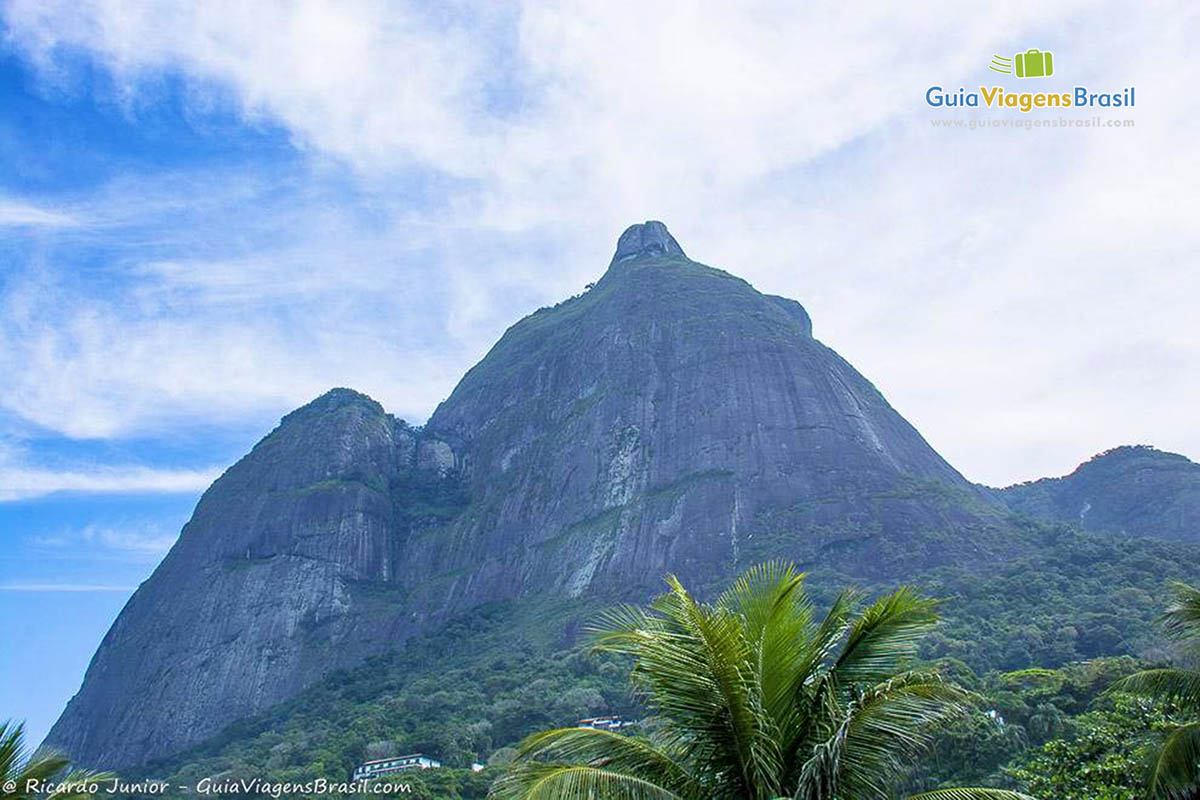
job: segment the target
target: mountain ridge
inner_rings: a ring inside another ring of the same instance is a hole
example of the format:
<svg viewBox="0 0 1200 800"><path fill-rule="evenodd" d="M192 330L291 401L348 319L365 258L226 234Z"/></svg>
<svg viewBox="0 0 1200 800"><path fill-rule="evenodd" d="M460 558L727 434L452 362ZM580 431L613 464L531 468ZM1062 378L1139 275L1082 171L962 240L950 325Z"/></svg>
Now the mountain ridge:
<svg viewBox="0 0 1200 800"><path fill-rule="evenodd" d="M812 335L812 320L799 302L760 293L740 278L689 259L662 223L648 222L625 230L607 270L589 291L514 323L419 429L391 416L376 401L348 389L334 389L292 413L207 490L172 550L120 613L47 741L83 765L122 769L179 752L235 722L286 700L333 671L396 648L483 604L557 598L565 602L643 601L659 590L663 573L674 572L701 593L715 591L747 565L774 556L872 581L896 579L928 567L963 564L978 569L1027 549L1002 502L948 465L865 377Z"/></svg>
<svg viewBox="0 0 1200 800"><path fill-rule="evenodd" d="M1087 530L1099 530L1200 543L1200 466L1182 455L1160 450L1148 445L1122 445L1097 454L1065 476L1038 479L993 490L994 495L1015 512L1046 520L1074 523Z"/></svg>

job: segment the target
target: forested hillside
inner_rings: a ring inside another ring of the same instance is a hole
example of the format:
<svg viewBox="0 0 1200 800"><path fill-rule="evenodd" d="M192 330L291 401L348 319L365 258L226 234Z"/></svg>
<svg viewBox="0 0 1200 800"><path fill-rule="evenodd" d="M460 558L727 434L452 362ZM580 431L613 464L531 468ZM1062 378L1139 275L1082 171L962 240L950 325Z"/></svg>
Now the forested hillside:
<svg viewBox="0 0 1200 800"><path fill-rule="evenodd" d="M979 574L964 568L942 568L917 575L911 583L942 600L942 625L924 644L922 656L980 695L977 715L949 734L912 786L987 782L1011 787L1029 781L1040 764L1085 760L1074 749L1131 760L1136 731L1163 718L1162 710L1139 701L1115 702L1100 695L1110 682L1144 664L1164 660L1170 652L1153 625L1172 579L1196 580L1200 570L1186 545L1027 523L1022 531L1033 554ZM279 780L347 776L359 762L379 754L425 752L441 759L447 768L420 773L414 784L438 798L482 798L524 735L546 728L571 725L584 716L613 713L647 724L628 686L626 665L614 658L589 655L581 626L601 606L559 602L535 608L498 603L452 622L441 634L419 638L407 648L335 674L294 699L252 719L235 724L213 740L170 761L153 764L144 773L192 782L205 775L266 775ZM827 604L848 579L834 572L810 574L809 589L819 604ZM859 583L865 593L880 592L886 586ZM1061 737L1083 737L1074 744L1052 744ZM469 771L472 761L490 765L480 773ZM1039 797L1061 798L1047 789Z"/></svg>
<svg viewBox="0 0 1200 800"><path fill-rule="evenodd" d="M1200 466L1184 456L1145 446L1122 446L1098 454L1064 477L1050 478L1014 485L998 491L997 496L1016 512L1039 519L1069 522L1086 529L1195 542L1200 541Z"/></svg>

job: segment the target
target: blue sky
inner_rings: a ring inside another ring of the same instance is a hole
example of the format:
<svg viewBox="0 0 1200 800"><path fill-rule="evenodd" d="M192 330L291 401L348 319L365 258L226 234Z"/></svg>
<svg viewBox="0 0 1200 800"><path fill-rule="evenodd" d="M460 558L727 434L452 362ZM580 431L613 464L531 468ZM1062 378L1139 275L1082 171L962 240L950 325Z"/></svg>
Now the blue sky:
<svg viewBox="0 0 1200 800"><path fill-rule="evenodd" d="M80 682L87 661L120 607L167 550L204 487L293 408L337 384L368 392L395 413L419 424L512 321L578 291L602 272L620 230L636 220L664 219L690 255L805 303L820 338L846 356L969 478L998 485L1068 471L1091 454L1118 444L1143 443L1200 456L1194 410L1200 388L1199 278L1194 200L1200 165L1192 46L1200 31L1194 4L1166 2L1139 14L1121 3L1012 3L985 16L954 3L912 3L871 16L764 2L741 5L598 3L424 4L368 2L122 3L111 0L0 0L0 608L22 656L0 664L0 715L25 719L39 740ZM1054 115L1134 119L1134 128L1020 131L933 129L932 119L1016 119L1018 113L935 111L923 103L927 87L1025 86L985 69L991 58L1031 47L1054 51L1057 75L1042 88L1138 89L1136 109Z"/></svg>

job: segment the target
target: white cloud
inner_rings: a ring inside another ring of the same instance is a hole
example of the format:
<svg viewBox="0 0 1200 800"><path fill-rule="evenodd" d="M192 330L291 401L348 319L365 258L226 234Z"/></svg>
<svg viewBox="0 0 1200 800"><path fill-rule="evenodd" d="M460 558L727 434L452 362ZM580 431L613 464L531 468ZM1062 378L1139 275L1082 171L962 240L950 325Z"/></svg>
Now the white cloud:
<svg viewBox="0 0 1200 800"><path fill-rule="evenodd" d="M465 299L478 294L478 279L459 280L473 266L467 253L457 267L440 265L429 254L466 246L471 237L428 226L370 227L320 193L314 197L301 190L274 199L267 181L223 174L212 176L167 176L112 188L87 209L108 228L101 243L108 268L93 277L47 266L11 277L0 299L0 361L21 365L0 388L0 404L39 426L80 438L150 435L198 419L220 424L250 412L265 416L294 407L337 385L350 385L388 402L390 409L418 421L445 395L485 337L472 331L478 320ZM143 242L164 238L179 257L141 260ZM175 192L207 198L178 219L166 197ZM247 250L211 248L213 232L251 243ZM256 208L256 230L242 223L247 205ZM509 279L498 275L491 289Z"/></svg>
<svg viewBox="0 0 1200 800"><path fill-rule="evenodd" d="M481 45L491 26L479 9L424 9L419 3L389 4L366 2L266 2L249 4L225 0L200 4L157 2L132 5L110 0L83 3L38 1L8 3L5 15L16 39L50 71L60 68L54 57L57 46L94 49L120 78L135 82L157 71L179 70L196 79L199 97L231 87L246 116L281 120L295 131L301 144L367 163L394 163L398 158L430 163L455 174L473 174L483 160L485 145L477 139L470 110L480 102L479 78L488 68Z"/></svg>
<svg viewBox="0 0 1200 800"><path fill-rule="evenodd" d="M578 223L600 209L612 217L597 221L605 231L630 219L632 204L660 211L690 192L723 192L834 149L889 120L919 96L929 75L956 76L986 57L997 38L1067 21L1083 3L1009 7L983 16L950 2L928 2L855 15L804 9L788 4L663 3L650 17L640 2L524 3L509 13L489 12L485 4L461 4L435 14L417 2L209 3L15 0L5 14L16 41L53 73L58 47L82 47L97 55L133 93L165 71L182 71L199 95L232 96L246 115L283 122L303 146L344 159L369 176L411 164L484 182L469 213L485 212L484 223L526 228L565 218Z"/></svg>
<svg viewBox="0 0 1200 800"><path fill-rule="evenodd" d="M121 467L99 466L85 470L79 469L58 470L0 464L0 503L33 498L60 492L119 494L160 493L186 493L203 491L220 474L220 470L158 469L140 466Z"/></svg>
<svg viewBox="0 0 1200 800"><path fill-rule="evenodd" d="M1199 24L1187 3L1167 3L1138 16L1118 4L1010 4L988 11L949 2L910 3L852 15L787 4L744 4L528 3L503 13L456 5L433 16L417 4L40 2L17 0L4 7L11 37L54 78L57 47L82 48L106 65L134 98L166 71L186 75L198 104L231 97L247 118L282 123L312 158L315 172L274 202L246 176L156 176L112 187L71 214L104 221L122 241L169 238L177 256L123 244L114 255L127 286L102 297L48 269L29 274L5 295L0 357L22 367L0 404L41 425L77 436L113 436L195 415L219 418L296 404L338 382L366 390L403 415L422 418L504 327L533 306L576 290L600 271L622 225L648 217L666 219L689 253L807 304L819 336L847 356L969 477L998 483L1064 471L1099 449L1134 440L1200 454L1191 408L1200 389L1200 332L1194 319L1200 249L1190 203L1200 171L1196 98L1186 83ZM924 88L990 82L989 57L1031 44L1055 51L1064 82L1107 87L1138 86L1137 128L1119 131L934 131ZM250 242L220 251L211 240ZM354 190L325 192L345 179ZM349 166L347 179L326 158Z"/></svg>
<svg viewBox="0 0 1200 800"><path fill-rule="evenodd" d="M90 524L79 530L70 530L48 535L36 535L30 538L30 544L48 553L75 554L86 551L91 554L101 553L126 560L139 561L149 560L156 563L171 547L178 537L178 533L168 533L163 525L152 522L140 521L110 525Z"/></svg>
<svg viewBox="0 0 1200 800"><path fill-rule="evenodd" d="M70 215L17 201L0 197L0 228L8 227L55 228L70 227L78 225L79 221Z"/></svg>
<svg viewBox="0 0 1200 800"><path fill-rule="evenodd" d="M106 548L138 554L160 556L166 553L177 538L177 534L164 533L161 529L155 526L141 526L133 528L115 528L91 525L86 527L81 534L84 541L97 543Z"/></svg>

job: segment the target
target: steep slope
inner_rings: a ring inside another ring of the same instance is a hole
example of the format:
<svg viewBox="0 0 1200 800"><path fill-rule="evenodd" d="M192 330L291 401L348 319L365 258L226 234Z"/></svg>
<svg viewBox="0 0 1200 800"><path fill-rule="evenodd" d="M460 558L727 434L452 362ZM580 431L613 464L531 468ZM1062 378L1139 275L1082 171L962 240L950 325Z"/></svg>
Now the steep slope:
<svg viewBox="0 0 1200 800"><path fill-rule="evenodd" d="M777 555L878 580L941 564L983 564L1014 549L1003 506L944 462L864 377L812 336L810 317L796 301L761 294L740 279L689 260L661 223L650 222L624 232L609 269L589 292L520 320L464 378L423 429L411 428L362 395L337 389L294 413L209 489L170 554L124 609L93 659L82 686L47 739L85 765L121 768L168 755L289 697L339 666L355 664L484 603L507 601L643 599L659 589L664 572L677 571L696 587L716 587L753 561Z"/></svg>
<svg viewBox="0 0 1200 800"><path fill-rule="evenodd" d="M814 339L808 315L798 302L760 294L742 279L688 260L660 222L627 230L607 274L585 295L534 314L513 326L436 411L426 426L465 448L468 480L481 517L462 534L496 564L484 570L522 590L595 591L620 596L623 587L654 588L667 568L698 582L728 577L751 558L784 553L805 563L835 563L850 572L875 577L902 574L913 567L975 558L997 545L998 515L979 492L933 451L875 388L838 355Z"/></svg>
<svg viewBox="0 0 1200 800"><path fill-rule="evenodd" d="M1123 446L1098 454L1065 477L1043 479L998 490L997 495L1013 510L1038 519L1076 523L1085 529L1118 532L1136 536L1149 536L1195 543L1200 542L1200 466L1181 455L1160 451L1148 446Z"/></svg>
<svg viewBox="0 0 1200 800"><path fill-rule="evenodd" d="M46 740L85 763L124 766L195 743L255 709L262 709L289 697L335 667L355 663L374 648L372 638L389 639L391 619L359 613L366 600L352 596L356 586L389 582L397 571L412 505L402 496L405 486L424 483L426 496L446 495L440 459L446 457L446 447L386 415L377 402L340 388L284 418L279 426L208 489L172 550L126 605L94 655L82 686Z"/></svg>

